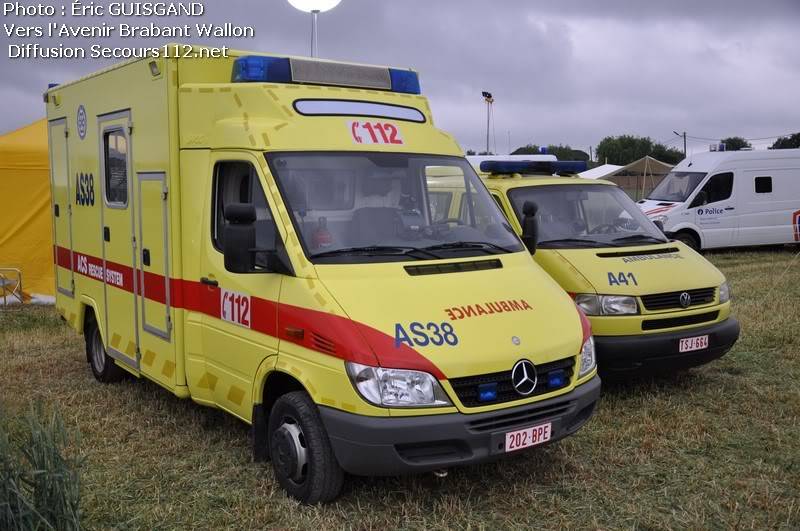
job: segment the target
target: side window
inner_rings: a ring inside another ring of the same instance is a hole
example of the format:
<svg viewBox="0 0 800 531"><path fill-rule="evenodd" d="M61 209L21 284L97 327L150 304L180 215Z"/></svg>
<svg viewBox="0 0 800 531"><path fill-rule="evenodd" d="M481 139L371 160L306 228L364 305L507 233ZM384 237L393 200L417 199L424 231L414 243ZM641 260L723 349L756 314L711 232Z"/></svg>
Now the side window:
<svg viewBox="0 0 800 531"><path fill-rule="evenodd" d="M276 226L255 168L249 162L233 161L217 162L214 173L212 205L214 209L212 219L212 238L215 248L222 252L224 244L224 229L226 222L224 215L225 206L234 203L250 203L254 205L256 212L256 248L264 250L276 250L276 238L279 238Z"/></svg>
<svg viewBox="0 0 800 531"><path fill-rule="evenodd" d="M128 143L124 132L120 130L115 130L104 133L103 138L103 143L105 175L105 190L106 200L109 204L119 206L127 206L128 192Z"/></svg>
<svg viewBox="0 0 800 531"><path fill-rule="evenodd" d="M428 193L431 212L431 217L433 222L441 221L448 218L453 195L452 192L435 192L431 191Z"/></svg>
<svg viewBox="0 0 800 531"><path fill-rule="evenodd" d="M755 189L755 193L759 194L766 193L772 193L772 177L768 176L760 176L754 178Z"/></svg>
<svg viewBox="0 0 800 531"><path fill-rule="evenodd" d="M730 198L733 187L733 173L728 172L715 175L709 179L693 202L691 206L699 206L703 204L715 203ZM705 202L702 201L704 195Z"/></svg>

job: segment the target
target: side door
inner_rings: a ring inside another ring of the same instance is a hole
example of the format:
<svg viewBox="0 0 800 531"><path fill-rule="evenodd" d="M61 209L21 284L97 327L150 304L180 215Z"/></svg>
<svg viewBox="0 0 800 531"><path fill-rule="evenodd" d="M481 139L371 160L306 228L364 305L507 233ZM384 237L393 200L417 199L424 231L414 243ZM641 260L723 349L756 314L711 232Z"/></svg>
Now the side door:
<svg viewBox="0 0 800 531"><path fill-rule="evenodd" d="M694 214L695 225L703 232L703 248L725 247L736 244L739 221L737 209L737 195L735 191L733 172L725 172L712 175L695 195L689 208Z"/></svg>
<svg viewBox="0 0 800 531"><path fill-rule="evenodd" d="M102 205L101 217L104 300L104 314L106 346L109 355L135 371L139 369L138 315L136 309L137 278L134 273L137 267L136 244L134 229L134 195L132 191L132 148L130 135L131 125L130 111L121 111L113 114L101 115L98 119Z"/></svg>
<svg viewBox="0 0 800 531"><path fill-rule="evenodd" d="M58 292L72 297L74 293L74 287L72 245L72 208L71 203L74 197L71 191L69 173L69 150L66 117L48 122L49 134L52 204L54 251L56 286Z"/></svg>
<svg viewBox="0 0 800 531"><path fill-rule="evenodd" d="M169 218L167 177L165 172L137 172L135 186L137 209L137 244L139 264L137 279L139 298L139 349L141 353L141 372L170 388L176 384L176 373L175 352L172 334L170 263Z"/></svg>
<svg viewBox="0 0 800 531"><path fill-rule="evenodd" d="M283 275L267 271L264 257L257 253L256 266L250 273L236 273L226 270L223 252L226 221L224 215L225 207L233 203L246 203L254 205L256 213L256 248L261 249L275 249L281 236L273 216L277 209L265 193L265 181L257 160L250 153L228 152L214 152L211 157L213 172L210 203L205 216L205 226L201 252L200 281L204 311L201 321L201 340L206 372L200 379L199 386L208 388L213 401L220 407L243 419L249 419L252 412L252 386L258 367L266 357L277 354L279 341L277 335L277 311Z"/></svg>

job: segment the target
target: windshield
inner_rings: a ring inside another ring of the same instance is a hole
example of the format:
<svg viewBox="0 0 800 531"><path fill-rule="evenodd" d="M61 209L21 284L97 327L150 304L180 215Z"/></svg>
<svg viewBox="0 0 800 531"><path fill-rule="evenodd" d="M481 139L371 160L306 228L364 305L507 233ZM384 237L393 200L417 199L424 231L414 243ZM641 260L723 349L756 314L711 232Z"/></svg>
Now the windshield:
<svg viewBox="0 0 800 531"><path fill-rule="evenodd" d="M650 193L647 198L651 200L677 202L685 202L691 194L707 174L703 172L669 172L664 178Z"/></svg>
<svg viewBox="0 0 800 531"><path fill-rule="evenodd" d="M269 153L267 159L308 258L314 263L358 263L469 257L521 251L521 243L467 161L456 157L377 153L307 153Z"/></svg>
<svg viewBox="0 0 800 531"><path fill-rule="evenodd" d="M653 243L663 243L667 241L659 229L647 218L627 195L617 186L589 184L585 185L571 184L567 185L546 185L515 188L509 190L508 195L518 219L522 222L523 205L527 201L533 201L538 207L539 248L551 248L605 247Z"/></svg>

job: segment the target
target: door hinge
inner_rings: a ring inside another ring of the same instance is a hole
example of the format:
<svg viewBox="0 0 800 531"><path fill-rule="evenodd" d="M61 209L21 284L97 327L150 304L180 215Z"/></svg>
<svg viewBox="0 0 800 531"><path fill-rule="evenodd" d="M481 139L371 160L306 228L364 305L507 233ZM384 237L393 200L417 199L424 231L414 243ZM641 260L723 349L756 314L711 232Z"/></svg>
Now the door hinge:
<svg viewBox="0 0 800 531"><path fill-rule="evenodd" d="M171 332L173 326L171 318L169 315L167 315L166 320L166 324L167 332Z"/></svg>
<svg viewBox="0 0 800 531"><path fill-rule="evenodd" d="M135 236L133 236L132 239L132 245L135 250L137 246L137 241Z"/></svg>
<svg viewBox="0 0 800 531"><path fill-rule="evenodd" d="M131 135L132 135L134 130L134 126L132 122L128 125L128 134Z"/></svg>
<svg viewBox="0 0 800 531"><path fill-rule="evenodd" d="M169 190L165 188L162 192L162 200L166 201L168 196Z"/></svg>
<svg viewBox="0 0 800 531"><path fill-rule="evenodd" d="M65 138L67 138L69 135L69 130L65 128L64 133Z"/></svg>
<svg viewBox="0 0 800 531"><path fill-rule="evenodd" d="M72 213L71 204L72 203L68 203L67 206L67 212L70 217Z"/></svg>

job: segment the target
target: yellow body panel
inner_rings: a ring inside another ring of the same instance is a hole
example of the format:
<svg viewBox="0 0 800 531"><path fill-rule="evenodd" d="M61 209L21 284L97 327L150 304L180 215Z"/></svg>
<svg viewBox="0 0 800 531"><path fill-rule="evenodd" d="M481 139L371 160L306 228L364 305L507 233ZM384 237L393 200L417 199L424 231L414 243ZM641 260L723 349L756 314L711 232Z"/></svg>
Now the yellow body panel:
<svg viewBox="0 0 800 531"><path fill-rule="evenodd" d="M228 412L251 423L253 406L262 402L267 380L276 373L288 374L303 386L317 404L368 416L423 415L464 411L447 379L510 369L522 357L538 363L579 355L583 337L575 304L525 251L496 256L500 269L410 277L401 262L341 266L312 264L306 257L263 153L275 151L378 151L462 156L452 136L434 127L427 100L420 96L354 88L266 83L230 83L231 70L237 51L227 59L166 59L131 61L48 91L47 106L52 138L69 131L62 144L52 140L54 202L72 204L71 218L56 217L59 292L56 308L81 333L88 309L96 316L107 349L126 370L154 381L178 395ZM423 409L389 409L372 406L357 394L345 371L345 354L367 360L394 355L376 348L376 338L394 337L397 323L450 323L458 335L458 347L419 347L417 362L435 365L454 406ZM295 274L230 274L211 234L214 169L227 161L243 162L253 168ZM426 122L393 121L405 141L402 145L354 144L347 117L303 116L294 111L294 100L321 97L393 104L418 109ZM122 165L106 168L104 134L118 131L126 148L127 204L110 205L103 201L106 172L119 177ZM81 175L92 175L95 199L76 205L69 184L86 185ZM469 413L509 407L549 398L544 396L470 409ZM232 293L241 312L238 321L223 320ZM594 372L560 390L564 394L593 376ZM464 317L466 307L479 307L482 314ZM450 263L484 258L447 259ZM298 333L293 322L306 323Z"/></svg>

